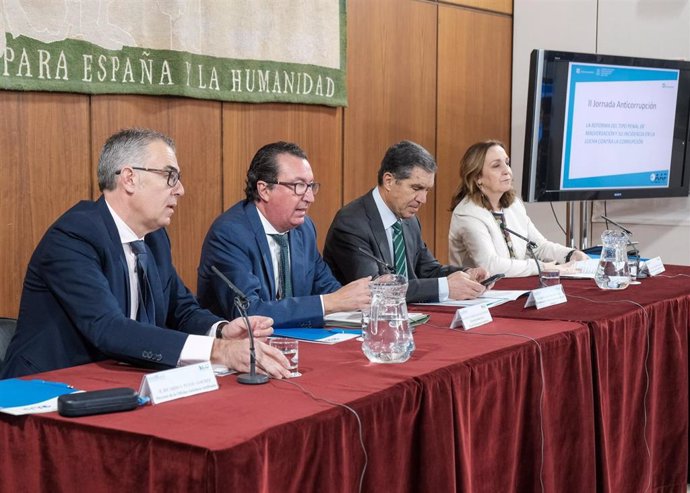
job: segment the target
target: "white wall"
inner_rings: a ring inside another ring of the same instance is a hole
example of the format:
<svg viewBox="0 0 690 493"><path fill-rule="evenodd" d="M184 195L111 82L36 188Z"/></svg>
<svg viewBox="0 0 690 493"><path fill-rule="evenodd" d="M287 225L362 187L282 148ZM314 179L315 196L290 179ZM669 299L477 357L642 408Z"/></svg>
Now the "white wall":
<svg viewBox="0 0 690 493"><path fill-rule="evenodd" d="M535 48L672 59L690 59L690 3L686 0L514 0L512 126L511 155L516 178L516 189L521 186L523 160L529 61L530 52ZM644 256L660 255L665 263L690 265L690 198L607 201L606 207L608 215L632 230ZM550 239L565 241L564 236L556 224L548 204L527 204L530 216L544 234ZM604 227L597 219L603 210L603 202L595 202L593 206L595 222L593 228L595 243ZM554 203L560 221L565 221L565 203Z"/></svg>

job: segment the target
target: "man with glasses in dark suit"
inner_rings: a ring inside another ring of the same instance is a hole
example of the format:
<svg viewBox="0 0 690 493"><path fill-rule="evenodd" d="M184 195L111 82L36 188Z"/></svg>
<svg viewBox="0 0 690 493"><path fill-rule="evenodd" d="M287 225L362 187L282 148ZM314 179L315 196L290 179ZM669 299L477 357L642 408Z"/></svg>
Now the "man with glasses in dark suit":
<svg viewBox="0 0 690 493"><path fill-rule="evenodd" d="M6 378L42 372L112 358L140 366L164 368L209 361L241 371L249 369L249 346L242 320L226 321L201 308L178 276L172 264L169 238L165 230L184 192L173 141L165 135L147 129L128 129L111 136L104 145L98 164L98 180L102 196L96 201L81 201L65 213L50 227L33 253L24 282L16 333L9 346L2 377ZM275 349L257 340L257 363L261 370L277 378L288 376L286 359ZM266 317L252 317L251 324L254 335L262 338L272 333L271 320Z"/></svg>
<svg viewBox="0 0 690 493"><path fill-rule="evenodd" d="M358 279L343 287L334 277L318 251L315 227L307 212L320 188L314 177L311 167L303 150L294 143L276 142L262 146L253 158L248 171L244 199L219 216L212 225L204 241L198 273L198 292L200 304L219 315L229 317L237 315L233 301L235 295L225 283L210 269L214 266L232 281L247 297L249 304L248 313L273 317L277 327L303 327L322 326L324 315L335 312L355 310L366 307L370 302L369 278Z"/></svg>

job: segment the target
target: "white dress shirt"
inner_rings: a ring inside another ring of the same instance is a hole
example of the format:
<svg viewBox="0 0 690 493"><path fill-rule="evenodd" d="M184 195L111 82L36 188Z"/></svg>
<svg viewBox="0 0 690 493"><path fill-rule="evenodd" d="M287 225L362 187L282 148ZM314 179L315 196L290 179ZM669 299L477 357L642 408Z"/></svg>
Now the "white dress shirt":
<svg viewBox="0 0 690 493"><path fill-rule="evenodd" d="M271 253L271 257L273 268L274 286L275 284L277 290L280 284L279 274L280 275L279 267L280 265L280 253L281 247L271 235L274 234L289 234L286 232L280 232L269 222L257 207L257 212L263 226ZM320 295L322 313L325 313L323 295Z"/></svg>
<svg viewBox="0 0 690 493"><path fill-rule="evenodd" d="M374 190L372 194L385 229L388 244L391 254L394 250L393 245L393 230L392 226L399 220L386 204L383 199L377 186ZM438 282L439 301L442 302L447 300L449 296L449 289L447 277L437 278ZM395 262L394 257L392 262Z"/></svg>
<svg viewBox="0 0 690 493"><path fill-rule="evenodd" d="M136 255L132 250L130 243L145 238L138 238L132 230L118 215L110 206L106 200L106 203L116 225L127 263L130 289L130 309L129 318L136 320L136 316L139 302L139 288L138 277L136 271ZM211 353L216 327L226 321L222 321L214 324L210 329L207 336L189 334L181 352L178 362L178 366L194 364L210 360Z"/></svg>

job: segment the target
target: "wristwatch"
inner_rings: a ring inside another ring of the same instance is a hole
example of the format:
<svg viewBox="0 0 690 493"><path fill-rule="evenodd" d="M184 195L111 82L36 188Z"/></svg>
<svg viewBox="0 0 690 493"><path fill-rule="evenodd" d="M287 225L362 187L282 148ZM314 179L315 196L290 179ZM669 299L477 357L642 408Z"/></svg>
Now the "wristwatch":
<svg viewBox="0 0 690 493"><path fill-rule="evenodd" d="M222 333L223 328L227 323L228 322L223 322L219 324L216 329L215 336L217 339L221 339L223 338Z"/></svg>
<svg viewBox="0 0 690 493"><path fill-rule="evenodd" d="M572 256L576 251L577 250L573 249L566 255L565 260L566 263L570 261Z"/></svg>

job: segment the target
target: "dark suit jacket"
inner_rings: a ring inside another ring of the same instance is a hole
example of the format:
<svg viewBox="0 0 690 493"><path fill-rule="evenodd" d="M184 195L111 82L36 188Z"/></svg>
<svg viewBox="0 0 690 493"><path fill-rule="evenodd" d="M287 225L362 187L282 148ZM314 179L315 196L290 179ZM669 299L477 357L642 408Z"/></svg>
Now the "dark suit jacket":
<svg viewBox="0 0 690 493"><path fill-rule="evenodd" d="M229 317L238 315L233 303L234 295L221 279L211 271L211 266L215 266L237 286L247 296L249 303L248 314L271 316L278 327L302 327L319 326L323 325L323 313L320 296L338 290L341 286L321 256L317 247L315 226L308 216L303 224L289 232L293 297L277 301L273 267L269 245L256 206L253 202L241 201L215 219L203 243L198 274L198 296L201 304L215 313Z"/></svg>
<svg viewBox="0 0 690 493"><path fill-rule="evenodd" d="M24 375L113 358L141 366L166 367L176 366L188 333L205 334L219 318L201 308L178 276L172 264L169 239L164 228L148 234L145 239L149 256L155 260L155 266L150 267L149 277L155 297L156 325L142 324L128 318L130 311L129 281L125 257L116 226L102 196L97 202L82 201L69 210L50 227L34 252L29 264L24 282L16 333L9 346L2 378Z"/></svg>
<svg viewBox="0 0 690 493"><path fill-rule="evenodd" d="M324 258L340 282L345 283L369 275L374 276L387 273L386 268L362 253L359 248L392 266L395 264L389 247L385 230L371 191L342 208L335 216L327 235L324 251ZM405 240L409 283L407 294L407 302L431 302L438 301L438 279L463 268L440 264L427 248L422 238L420 223L416 216L402 221L403 232Z"/></svg>

